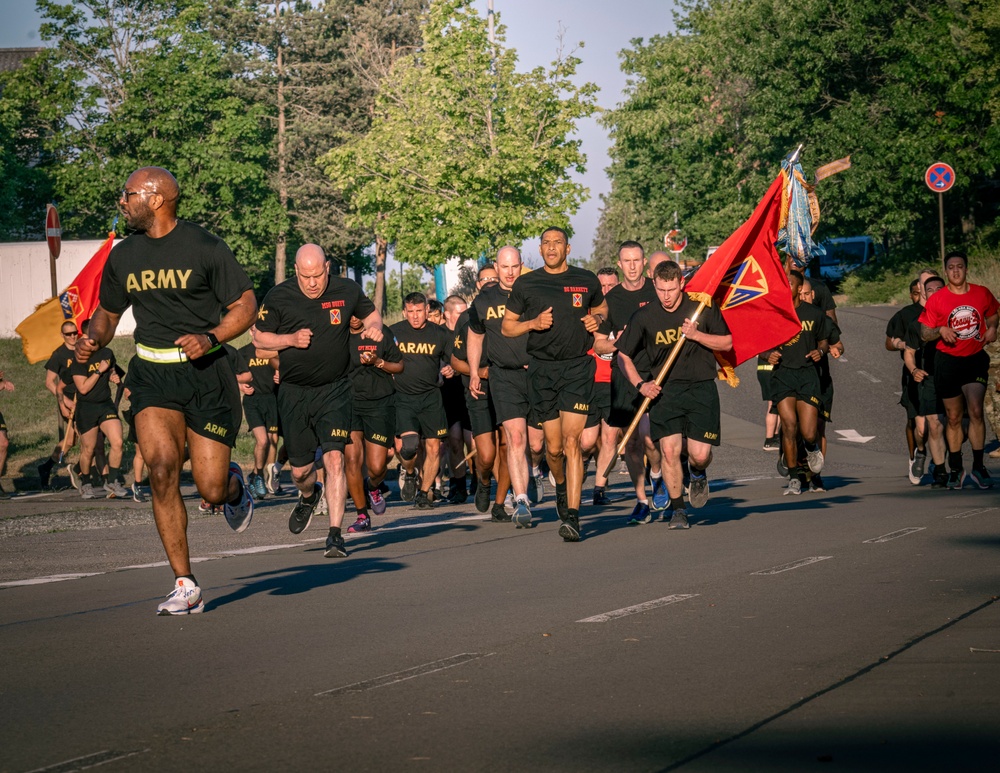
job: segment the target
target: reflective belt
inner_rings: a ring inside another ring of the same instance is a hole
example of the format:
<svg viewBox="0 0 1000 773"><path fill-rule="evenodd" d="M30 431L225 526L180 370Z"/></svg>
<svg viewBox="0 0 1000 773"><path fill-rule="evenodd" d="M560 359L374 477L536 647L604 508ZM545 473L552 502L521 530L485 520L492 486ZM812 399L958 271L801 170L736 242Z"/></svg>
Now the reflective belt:
<svg viewBox="0 0 1000 773"><path fill-rule="evenodd" d="M152 362L167 363L179 363L188 361L188 357L181 348L175 347L160 349L150 347L136 343L136 353L141 359ZM221 348L221 345L212 348L206 354L217 351Z"/></svg>
<svg viewBox="0 0 1000 773"><path fill-rule="evenodd" d="M773 365L769 363L758 363L757 368L758 371L770 371L774 369Z"/></svg>

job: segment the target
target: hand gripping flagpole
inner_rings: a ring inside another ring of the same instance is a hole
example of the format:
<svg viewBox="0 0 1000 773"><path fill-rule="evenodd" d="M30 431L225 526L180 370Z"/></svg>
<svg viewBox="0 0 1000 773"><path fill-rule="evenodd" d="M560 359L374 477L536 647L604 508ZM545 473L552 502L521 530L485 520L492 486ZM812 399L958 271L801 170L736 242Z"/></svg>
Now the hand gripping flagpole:
<svg viewBox="0 0 1000 773"><path fill-rule="evenodd" d="M616 449L615 453L602 475L606 480L617 463L619 458L623 455L626 447L639 422L648 409L652 399L645 397ZM654 381L657 386L661 386L677 358L684 343L687 339L683 333L674 345L666 361L661 368ZM701 312L707 306L706 301L702 300L693 314L689 319L691 323L696 323Z"/></svg>

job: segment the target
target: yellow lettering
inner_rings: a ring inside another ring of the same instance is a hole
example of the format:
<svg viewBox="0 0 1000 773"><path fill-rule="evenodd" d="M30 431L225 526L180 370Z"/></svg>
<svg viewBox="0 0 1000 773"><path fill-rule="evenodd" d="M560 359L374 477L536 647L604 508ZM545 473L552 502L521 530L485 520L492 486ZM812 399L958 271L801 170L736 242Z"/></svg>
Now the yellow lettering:
<svg viewBox="0 0 1000 773"><path fill-rule="evenodd" d="M172 269L162 269L158 272L157 283L159 289L172 288L176 289L176 282L174 272Z"/></svg>
<svg viewBox="0 0 1000 773"><path fill-rule="evenodd" d="M718 433L706 432L704 434L704 438L707 439L711 440L718 439Z"/></svg>
<svg viewBox="0 0 1000 773"><path fill-rule="evenodd" d="M578 411L589 411L589 404L584 404L577 402L579 403L575 403L573 410Z"/></svg>
<svg viewBox="0 0 1000 773"><path fill-rule="evenodd" d="M486 317L486 319L495 319L502 318L505 313L505 305L501 305L494 307L488 307Z"/></svg>
<svg viewBox="0 0 1000 773"><path fill-rule="evenodd" d="M331 432L331 437L342 438L347 438L349 434L346 430L334 428Z"/></svg>
<svg viewBox="0 0 1000 773"><path fill-rule="evenodd" d="M178 269L177 273L180 283L181 289L187 289L187 285L188 279L192 273L192 269L188 269L184 271Z"/></svg>
<svg viewBox="0 0 1000 773"><path fill-rule="evenodd" d="M130 273L127 278L126 283L126 292L130 292L134 291L138 292L141 289L138 281L134 273Z"/></svg>
<svg viewBox="0 0 1000 773"><path fill-rule="evenodd" d="M226 428L210 422L205 425L204 430L213 434L220 436L225 436L227 432Z"/></svg>
<svg viewBox="0 0 1000 773"><path fill-rule="evenodd" d="M372 439L378 442L387 442L387 437L385 436L373 433L372 435Z"/></svg>
<svg viewBox="0 0 1000 773"><path fill-rule="evenodd" d="M155 289L155 272L151 270L145 270L141 272L142 290Z"/></svg>
<svg viewBox="0 0 1000 773"><path fill-rule="evenodd" d="M801 322L802 330L808 331L812 331L814 327L815 322L811 320L806 320Z"/></svg>
<svg viewBox="0 0 1000 773"><path fill-rule="evenodd" d="M655 343L658 345L672 345L680 338L680 329L670 329L660 332L658 331L655 338Z"/></svg>

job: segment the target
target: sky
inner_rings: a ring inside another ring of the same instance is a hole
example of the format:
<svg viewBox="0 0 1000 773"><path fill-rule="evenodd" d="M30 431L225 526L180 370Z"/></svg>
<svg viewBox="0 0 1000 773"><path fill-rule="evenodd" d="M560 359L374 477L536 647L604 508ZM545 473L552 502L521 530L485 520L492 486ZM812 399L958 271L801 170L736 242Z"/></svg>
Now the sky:
<svg viewBox="0 0 1000 773"><path fill-rule="evenodd" d="M585 47L575 53L583 61L578 69L578 82L593 82L599 86L598 103L601 108L612 108L621 102L626 79L620 70L618 52L630 47L632 38L645 38L674 31L672 0L494 0L494 9L507 29L506 44L517 51L520 70L529 70L539 65L546 66L555 58L560 30L564 32L564 47L571 51L582 41ZM606 175L609 141L606 133L593 118L580 122L578 132L587 160L587 172L579 179L589 190L590 197L572 219L573 247L579 258L589 256L600 215L600 194L610 192L610 183ZM39 21L33 0L5 0L4 24L0 30L0 48L36 46L40 44L37 30ZM485 21L489 0L475 0L475 5ZM526 244L525 259L538 249Z"/></svg>

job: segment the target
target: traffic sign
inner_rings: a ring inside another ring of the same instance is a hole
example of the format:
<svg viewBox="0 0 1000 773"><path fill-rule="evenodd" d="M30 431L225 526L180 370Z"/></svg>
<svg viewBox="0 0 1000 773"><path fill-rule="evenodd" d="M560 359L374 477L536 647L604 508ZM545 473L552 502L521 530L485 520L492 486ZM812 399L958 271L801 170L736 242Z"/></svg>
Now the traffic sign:
<svg viewBox="0 0 1000 773"><path fill-rule="evenodd" d="M664 241L664 245L667 250L675 254L680 254L686 248L688 241L679 229L673 229L665 235Z"/></svg>
<svg viewBox="0 0 1000 773"><path fill-rule="evenodd" d="M46 239L52 259L58 259L61 249L61 226L59 216L56 207L48 203L47 208L45 224Z"/></svg>
<svg viewBox="0 0 1000 773"><path fill-rule="evenodd" d="M925 171L925 182L930 189L934 192L941 193L948 191L953 187L956 177L954 170L950 165L942 162L935 162Z"/></svg>

